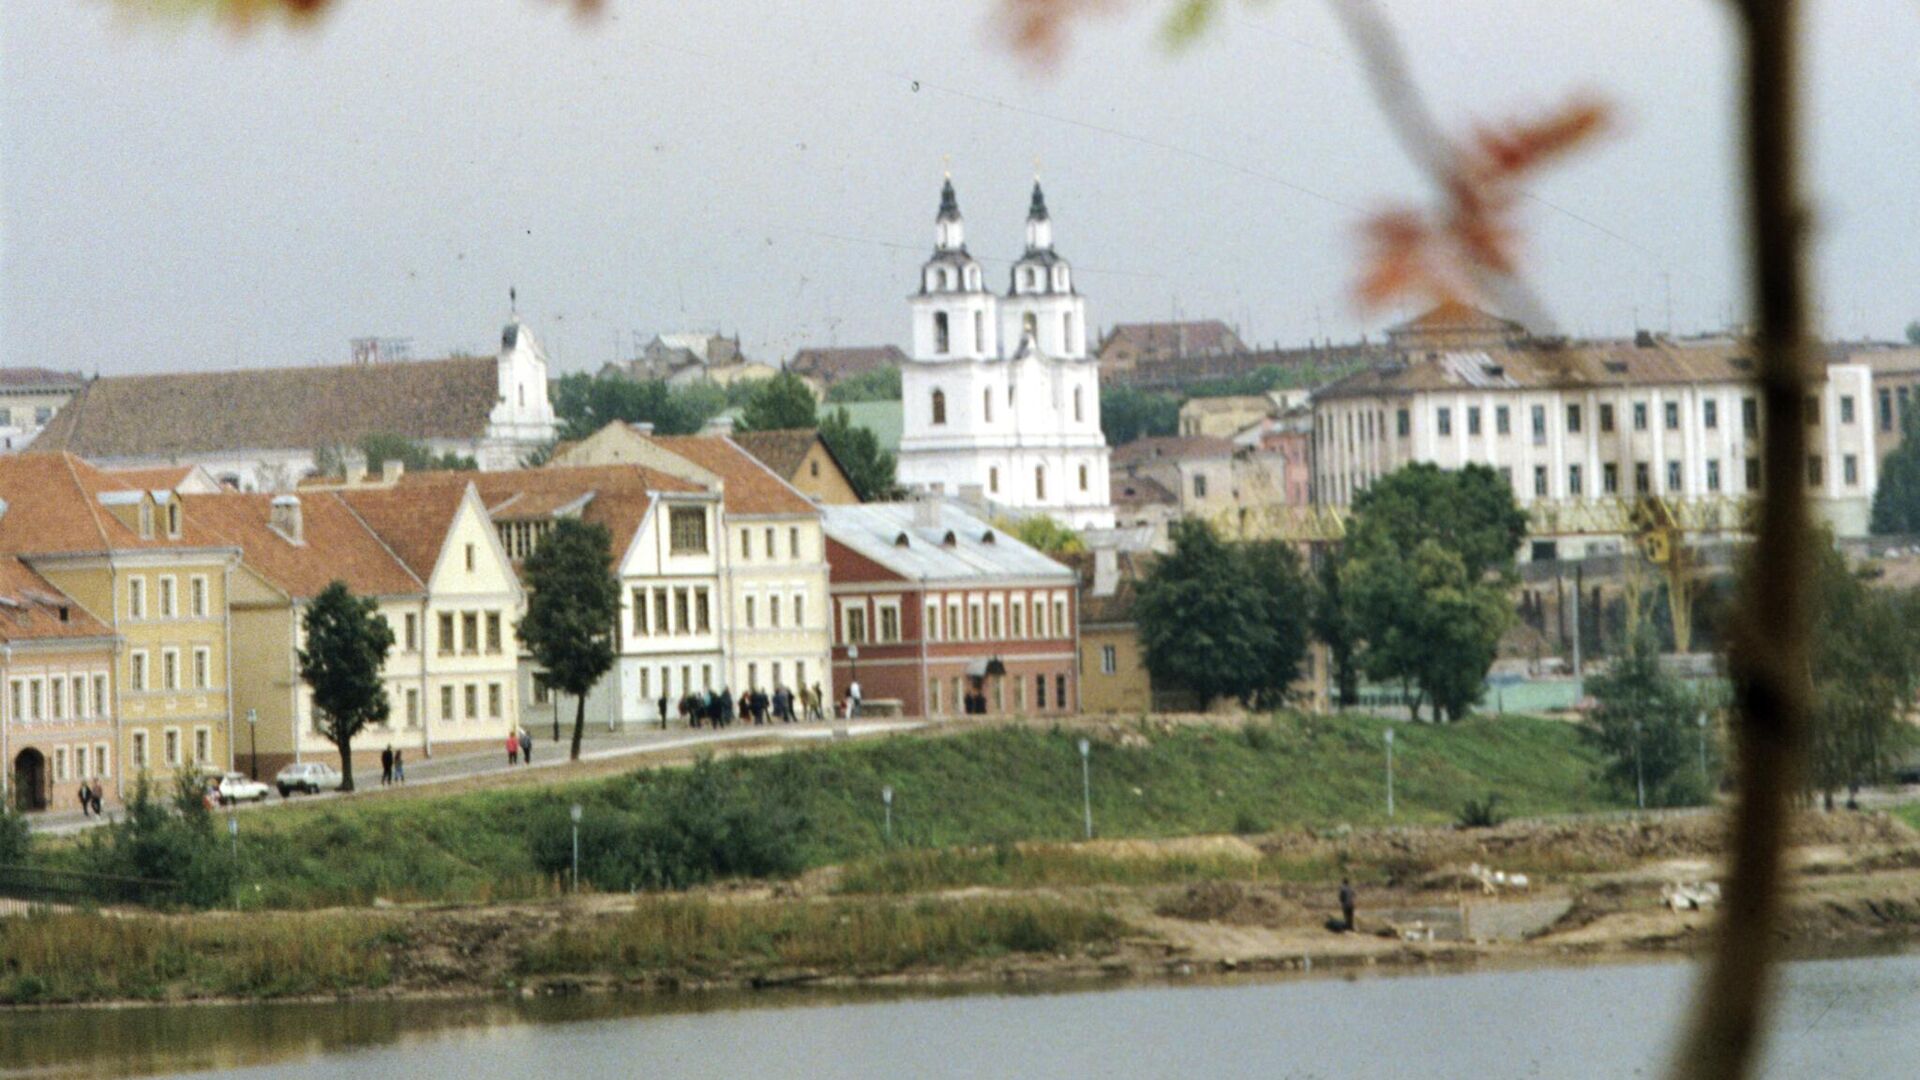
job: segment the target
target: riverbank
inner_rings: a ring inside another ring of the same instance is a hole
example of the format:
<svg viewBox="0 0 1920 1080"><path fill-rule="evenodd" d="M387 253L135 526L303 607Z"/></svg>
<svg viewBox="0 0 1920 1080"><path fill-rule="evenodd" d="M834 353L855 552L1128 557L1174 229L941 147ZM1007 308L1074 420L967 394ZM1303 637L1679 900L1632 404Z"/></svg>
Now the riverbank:
<svg viewBox="0 0 1920 1080"><path fill-rule="evenodd" d="M585 895L556 901L465 906L387 906L307 912L138 915L64 912L0 920L0 1001L13 1006L85 1003L392 998L822 987L1034 986L1089 980L1189 978L1217 974L1476 965L1562 964L1701 951L1711 934L1712 912L1671 912L1661 902L1663 885L1716 878L1721 820L1707 816L1455 830L1443 827L1314 831L906 852L817 869L785 883L716 885L679 894ZM1787 946L1802 956L1896 946L1920 939L1920 835L1886 815L1810 814L1798 822ZM1335 887L1343 874L1360 886L1359 933L1329 931ZM1488 897L1468 871L1475 864L1528 875L1527 891Z"/></svg>

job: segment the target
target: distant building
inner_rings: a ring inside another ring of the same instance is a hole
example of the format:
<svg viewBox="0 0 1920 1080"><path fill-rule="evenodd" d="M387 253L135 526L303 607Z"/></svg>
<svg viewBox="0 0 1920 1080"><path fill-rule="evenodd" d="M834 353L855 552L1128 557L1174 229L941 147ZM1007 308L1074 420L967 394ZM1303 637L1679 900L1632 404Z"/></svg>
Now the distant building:
<svg viewBox="0 0 1920 1080"><path fill-rule="evenodd" d="M818 347L800 349L787 361L786 369L824 388L844 380L879 370L903 367L907 360L906 354L895 345L878 346Z"/></svg>
<svg viewBox="0 0 1920 1080"><path fill-rule="evenodd" d="M33 367L0 367L0 453L16 452L28 446L59 411L88 381L80 374Z"/></svg>
<svg viewBox="0 0 1920 1080"><path fill-rule="evenodd" d="M1211 319L1195 321L1130 323L1117 324L1102 338L1095 351L1102 373L1125 372L1143 364L1154 364L1188 357L1233 355L1250 351L1236 332L1223 321Z"/></svg>
<svg viewBox="0 0 1920 1080"><path fill-rule="evenodd" d="M483 470L515 468L526 455L554 440L556 422L548 395L549 363L530 331L516 319L505 326L498 356L310 367L266 368L159 375L101 377L88 382L32 443L32 452L71 452L105 468L200 464L223 485L245 491L289 490L316 471L316 455L323 448L351 448L367 435L388 434L419 442L436 454L454 453L475 458Z"/></svg>
<svg viewBox="0 0 1920 1080"><path fill-rule="evenodd" d="M1504 347L1511 342L1526 340L1527 334L1522 324L1496 316L1464 303L1448 300L1414 318L1389 328L1386 333L1391 348L1407 353L1435 350L1451 350Z"/></svg>
<svg viewBox="0 0 1920 1080"><path fill-rule="evenodd" d="M740 347L739 338L698 332L657 335L642 348L640 356L630 361L606 365L601 371L602 377L624 377L643 381L662 380L678 386L705 383L728 385L736 381L768 378L778 373L772 366L747 359Z"/></svg>
<svg viewBox="0 0 1920 1080"><path fill-rule="evenodd" d="M851 505L861 501L838 458L816 430L735 433L732 437L733 441L806 496L823 505Z"/></svg>
<svg viewBox="0 0 1920 1080"><path fill-rule="evenodd" d="M1181 436L1206 436L1229 439L1277 410L1266 394L1254 395L1192 398L1181 405L1178 417L1178 431Z"/></svg>
<svg viewBox="0 0 1920 1080"><path fill-rule="evenodd" d="M897 706L906 716L964 715L969 697L982 696L990 714L1043 714L1078 711L1076 577L1073 571L994 527L940 500L824 507L831 579L834 684L843 689L857 678L870 707Z"/></svg>
<svg viewBox="0 0 1920 1080"><path fill-rule="evenodd" d="M1882 463L1901 443L1908 424L1920 424L1920 347L1870 348L1849 350L1845 358L1847 363L1866 366L1872 374L1873 397L1871 422L1874 434L1874 452Z"/></svg>
<svg viewBox="0 0 1920 1080"><path fill-rule="evenodd" d="M1142 715L1168 706L1156 699L1133 614L1138 570L1133 555L1110 548L1097 548L1087 557L1076 561L1082 571L1080 590L1080 647L1081 699L1084 712L1103 714ZM1182 699L1174 705L1191 705Z"/></svg>
<svg viewBox="0 0 1920 1080"><path fill-rule="evenodd" d="M1044 513L1077 528L1111 526L1113 517L1107 498L1108 453L1101 427L1097 367L1086 351L1085 301L1074 285L1070 265L1054 249L1049 215L1039 183L1034 186L1026 228L1026 249L1011 269L1009 293L1001 297L987 288L980 265L969 253L951 180L944 185L936 223L936 251L922 267L919 290L911 299L914 350L901 375L905 425L899 451L898 478L902 487L935 495L967 495L1017 514Z"/></svg>

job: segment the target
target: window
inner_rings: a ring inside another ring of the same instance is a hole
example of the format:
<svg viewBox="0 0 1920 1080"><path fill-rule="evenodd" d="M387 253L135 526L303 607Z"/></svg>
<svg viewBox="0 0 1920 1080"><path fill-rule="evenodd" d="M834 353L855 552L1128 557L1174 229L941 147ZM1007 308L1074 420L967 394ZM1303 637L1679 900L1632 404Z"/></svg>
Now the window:
<svg viewBox="0 0 1920 1080"><path fill-rule="evenodd" d="M1568 495L1578 497L1583 494L1582 485L1582 466L1575 464L1568 467Z"/></svg>
<svg viewBox="0 0 1920 1080"><path fill-rule="evenodd" d="M488 683L487 706L487 716L491 719L500 719L503 715L503 693L502 684L497 682Z"/></svg>
<svg viewBox="0 0 1920 1080"><path fill-rule="evenodd" d="M779 628L781 624L781 607L779 595L773 594L768 597L768 605L769 625L774 628Z"/></svg>
<svg viewBox="0 0 1920 1080"><path fill-rule="evenodd" d="M1467 410L1467 430L1469 435L1474 436L1480 435L1482 430L1482 409L1478 406L1469 406Z"/></svg>
<svg viewBox="0 0 1920 1080"><path fill-rule="evenodd" d="M180 505L177 501L169 500L166 512L168 536L172 538L179 538L181 531L181 510Z"/></svg>
<svg viewBox="0 0 1920 1080"><path fill-rule="evenodd" d="M672 507L669 514L670 530L670 552L675 555L706 554L708 550L705 511L698 507Z"/></svg>
<svg viewBox="0 0 1920 1080"><path fill-rule="evenodd" d="M132 750L134 765L137 769L147 769L150 763L148 733L144 731L134 731L132 735Z"/></svg>
<svg viewBox="0 0 1920 1080"><path fill-rule="evenodd" d="M1511 434L1511 421L1510 408L1505 405L1496 406L1495 413L1496 434L1503 436Z"/></svg>
<svg viewBox="0 0 1920 1080"><path fill-rule="evenodd" d="M993 415L992 407L993 403L993 394L991 388L987 388L983 390L983 422L992 423Z"/></svg>
<svg viewBox="0 0 1920 1080"><path fill-rule="evenodd" d="M800 530L797 526L789 528L789 544L790 558L798 560L801 556Z"/></svg>
<svg viewBox="0 0 1920 1080"><path fill-rule="evenodd" d="M418 651L418 638L419 622L417 613L409 612L404 615L403 626L403 647L405 652L413 653Z"/></svg>
<svg viewBox="0 0 1920 1080"><path fill-rule="evenodd" d="M978 602L973 602L968 609L968 636L970 640L980 640L983 635L982 608Z"/></svg>
<svg viewBox="0 0 1920 1080"><path fill-rule="evenodd" d="M742 529L740 533L741 549L741 557L743 561L751 561L751 529Z"/></svg>
<svg viewBox="0 0 1920 1080"><path fill-rule="evenodd" d="M1048 636L1046 632L1045 605L1043 601L1037 597L1032 602L1032 611L1031 626L1033 637L1037 639L1043 639Z"/></svg>
<svg viewBox="0 0 1920 1080"><path fill-rule="evenodd" d="M405 708L404 712L406 727L411 728L418 728L420 719L420 696L417 688L407 688L405 695Z"/></svg>
<svg viewBox="0 0 1920 1080"><path fill-rule="evenodd" d="M461 613L462 653L466 655L475 655L480 651L479 612L469 611Z"/></svg>
<svg viewBox="0 0 1920 1080"><path fill-rule="evenodd" d="M170 691L179 689L180 659L179 650L175 648L162 649L161 660L161 689Z"/></svg>
<svg viewBox="0 0 1920 1080"><path fill-rule="evenodd" d="M56 781L64 782L69 779L68 749L64 747L59 747L54 750L53 777Z"/></svg>
<svg viewBox="0 0 1920 1080"><path fill-rule="evenodd" d="M990 493L997 493L999 490L999 476L997 466L989 466L988 487Z"/></svg>
<svg viewBox="0 0 1920 1080"><path fill-rule="evenodd" d="M176 591L177 579L171 575L163 575L158 578L158 600L159 618L177 618L176 597Z"/></svg>
<svg viewBox="0 0 1920 1080"><path fill-rule="evenodd" d="M1439 405L1436 409L1436 428L1438 435L1447 436L1451 434L1452 425L1451 420L1451 408Z"/></svg>
<svg viewBox="0 0 1920 1080"><path fill-rule="evenodd" d="M1054 602L1054 613L1053 632L1056 637L1066 637L1068 632L1067 603L1066 599L1056 598Z"/></svg>
<svg viewBox="0 0 1920 1080"><path fill-rule="evenodd" d="M1035 675L1035 710L1044 710L1047 706L1047 680L1045 674Z"/></svg>
<svg viewBox="0 0 1920 1080"><path fill-rule="evenodd" d="M1851 487L1857 486L1859 478L1858 469L1858 457L1853 454L1846 454L1843 458L1843 481L1846 486Z"/></svg>
<svg viewBox="0 0 1920 1080"><path fill-rule="evenodd" d="M178 767L181 763L181 752L180 731L176 728L167 728L164 732L164 763L171 767Z"/></svg>
<svg viewBox="0 0 1920 1080"><path fill-rule="evenodd" d="M1410 411L1403 407L1396 410L1396 428L1398 437L1405 438L1410 435Z"/></svg>
<svg viewBox="0 0 1920 1080"><path fill-rule="evenodd" d="M110 746L105 743L97 743L94 748L94 772L97 777L111 777L111 769Z"/></svg>
<svg viewBox="0 0 1920 1080"><path fill-rule="evenodd" d="M476 545L469 543L464 546L465 567L468 572L473 572L476 568Z"/></svg>
<svg viewBox="0 0 1920 1080"><path fill-rule="evenodd" d="M944 425L947 421L945 392L936 388L931 395L931 410L932 418L931 423L935 425Z"/></svg>
<svg viewBox="0 0 1920 1080"><path fill-rule="evenodd" d="M1003 605L997 600L993 600L988 607L988 637L996 640L1002 638Z"/></svg>
<svg viewBox="0 0 1920 1080"><path fill-rule="evenodd" d="M775 530L770 527L765 529L764 538L764 549L768 558L772 559L776 557L775 544Z"/></svg>
<svg viewBox="0 0 1920 1080"><path fill-rule="evenodd" d="M479 685L471 682L463 685L464 711L464 717L469 720L476 720L479 715Z"/></svg>
<svg viewBox="0 0 1920 1080"><path fill-rule="evenodd" d="M1045 466L1035 466L1035 487L1036 499L1044 501L1046 497L1045 476Z"/></svg>
<svg viewBox="0 0 1920 1080"><path fill-rule="evenodd" d="M1542 444L1546 441L1547 432L1546 410L1544 405L1533 405L1530 410L1532 440L1535 445Z"/></svg>
<svg viewBox="0 0 1920 1080"><path fill-rule="evenodd" d="M755 597L749 595L744 598L743 605L745 626L750 629L756 627L756 610Z"/></svg>
<svg viewBox="0 0 1920 1080"><path fill-rule="evenodd" d="M49 718L56 720L65 718L65 682L58 678L49 679L48 690Z"/></svg>
<svg viewBox="0 0 1920 1080"><path fill-rule="evenodd" d="M649 633L647 618L648 611L646 590L642 588L633 588L630 592L630 631L633 636L645 636Z"/></svg>
<svg viewBox="0 0 1920 1080"><path fill-rule="evenodd" d="M1083 388L1076 386L1073 391L1072 397L1073 405L1073 418L1076 423L1084 420Z"/></svg>
<svg viewBox="0 0 1920 1080"><path fill-rule="evenodd" d="M496 611L488 611L485 616L486 638L486 653L491 654L500 654L503 648L502 639L502 614Z"/></svg>
<svg viewBox="0 0 1920 1080"><path fill-rule="evenodd" d="M1680 425L1680 412L1679 403L1675 401L1664 402L1664 421L1666 430L1677 430Z"/></svg>
<svg viewBox="0 0 1920 1080"><path fill-rule="evenodd" d="M10 698L9 719L27 719L28 715L24 707L25 697L25 682L16 679L9 684Z"/></svg>
<svg viewBox="0 0 1920 1080"><path fill-rule="evenodd" d="M1666 488L1667 492L1679 492L1682 487L1682 466L1678 460L1670 460L1667 465Z"/></svg>
<svg viewBox="0 0 1920 1080"><path fill-rule="evenodd" d="M1082 464L1078 466L1078 485L1080 491L1085 492L1089 490L1089 470L1087 465Z"/></svg>
<svg viewBox="0 0 1920 1080"><path fill-rule="evenodd" d="M934 344L934 352L943 354L950 351L950 342L949 317L946 312L935 312L933 318Z"/></svg>
<svg viewBox="0 0 1920 1080"><path fill-rule="evenodd" d="M70 684L70 697L73 713L76 718L98 716L102 704L98 701L88 702L86 698L87 680L82 676L72 676Z"/></svg>
<svg viewBox="0 0 1920 1080"><path fill-rule="evenodd" d="M441 717L443 721L452 721L456 719L455 706L455 690L452 685L441 686Z"/></svg>
<svg viewBox="0 0 1920 1080"><path fill-rule="evenodd" d="M1703 401L1702 407L1703 411L1703 425L1706 429L1713 430L1718 428L1718 416L1717 399L1708 398Z"/></svg>
<svg viewBox="0 0 1920 1080"><path fill-rule="evenodd" d="M939 630L938 603L930 600L926 605L923 635L927 640L940 640Z"/></svg>
<svg viewBox="0 0 1920 1080"><path fill-rule="evenodd" d="M1758 417L1757 399L1751 396L1742 399L1742 425L1744 433L1750 437L1757 433Z"/></svg>
<svg viewBox="0 0 1920 1080"><path fill-rule="evenodd" d="M1823 458L1819 455L1810 455L1807 460L1807 479L1810 486L1819 486L1823 483L1824 467Z"/></svg>
<svg viewBox="0 0 1920 1080"><path fill-rule="evenodd" d="M205 690L211 688L210 673L210 647L195 647L192 656L192 684L195 689Z"/></svg>
<svg viewBox="0 0 1920 1080"><path fill-rule="evenodd" d="M1855 398L1850 395L1842 395L1840 399L1840 423L1844 425L1852 425L1855 421Z"/></svg>
<svg viewBox="0 0 1920 1080"><path fill-rule="evenodd" d="M1893 403L1891 391L1886 388L1881 388L1878 396L1879 410L1879 426L1881 431L1888 432L1893 431L1894 421Z"/></svg>
<svg viewBox="0 0 1920 1080"><path fill-rule="evenodd" d="M1056 699L1058 706L1063 709L1067 707L1068 700L1066 676L1062 674L1055 677Z"/></svg>
<svg viewBox="0 0 1920 1080"><path fill-rule="evenodd" d="M974 312L973 327L973 339L975 350L983 353L987 348L984 317L984 313L977 310ZM977 284L977 270L969 270L969 279L971 283Z"/></svg>
<svg viewBox="0 0 1920 1080"><path fill-rule="evenodd" d="M960 617L960 602L956 599L950 601L946 611L945 636L950 640L958 641L962 639L962 625Z"/></svg>
<svg viewBox="0 0 1920 1080"><path fill-rule="evenodd" d="M1615 411L1612 403L1600 403L1599 408L1599 420L1600 430L1604 433L1612 433L1615 429Z"/></svg>
<svg viewBox="0 0 1920 1080"><path fill-rule="evenodd" d="M107 675L102 674L93 676L93 694L94 716L106 716L109 712L109 705Z"/></svg>
<svg viewBox="0 0 1920 1080"><path fill-rule="evenodd" d="M1635 467L1635 493L1641 495L1651 494L1650 465L1646 462L1636 462Z"/></svg>
<svg viewBox="0 0 1920 1080"><path fill-rule="evenodd" d="M146 615L146 591L144 578L135 577L128 580L128 591L127 614L130 619L143 619Z"/></svg>
<svg viewBox="0 0 1920 1080"><path fill-rule="evenodd" d="M153 507L151 503L143 500L139 503L138 514L138 531L142 539L151 539L153 535Z"/></svg>
<svg viewBox="0 0 1920 1080"><path fill-rule="evenodd" d="M1709 459L1706 463L1706 484L1708 492L1719 492L1722 486L1721 481L1720 463L1718 459Z"/></svg>
<svg viewBox="0 0 1920 1080"><path fill-rule="evenodd" d="M1010 637L1017 639L1023 636L1022 616L1025 605L1017 597L1008 605L1009 633Z"/></svg>
<svg viewBox="0 0 1920 1080"><path fill-rule="evenodd" d="M695 633L709 633L711 628L710 623L709 592L705 587L694 589L694 599Z"/></svg>
<svg viewBox="0 0 1920 1080"><path fill-rule="evenodd" d="M797 628L804 628L805 624L804 611L804 596L796 593L792 598L793 625Z"/></svg>
<svg viewBox="0 0 1920 1080"><path fill-rule="evenodd" d="M670 633L669 610L669 601L667 589L662 588L653 590L654 608L653 629L655 633L664 634Z"/></svg>
<svg viewBox="0 0 1920 1080"><path fill-rule="evenodd" d="M1196 499L1205 498L1207 493L1206 475L1202 474L1196 474L1193 478L1193 494Z"/></svg>
<svg viewBox="0 0 1920 1080"><path fill-rule="evenodd" d="M206 727L196 727L194 731L194 764L203 765L209 763L212 758L211 730Z"/></svg>
<svg viewBox="0 0 1920 1080"><path fill-rule="evenodd" d="M443 612L438 615L439 632L437 654L444 656L451 655L457 651L455 628L455 615L450 612Z"/></svg>
<svg viewBox="0 0 1920 1080"><path fill-rule="evenodd" d="M1102 674L1111 675L1117 673L1117 648L1113 645L1102 645L1101 650L1100 670Z"/></svg>
<svg viewBox="0 0 1920 1080"><path fill-rule="evenodd" d="M1646 431L1648 426L1648 408L1645 402L1635 401L1632 406L1633 418L1633 431Z"/></svg>
<svg viewBox="0 0 1920 1080"><path fill-rule="evenodd" d="M1536 497L1546 497L1548 493L1548 471L1546 466L1535 466L1534 471L1534 493Z"/></svg>
<svg viewBox="0 0 1920 1080"><path fill-rule="evenodd" d="M1759 457L1748 457L1745 463L1746 485L1748 491L1759 491L1762 483L1762 477L1760 461Z"/></svg>
<svg viewBox="0 0 1920 1080"><path fill-rule="evenodd" d="M900 622L900 612L897 606L882 605L878 609L878 640L882 642L894 642L900 640L901 633Z"/></svg>
<svg viewBox="0 0 1920 1080"><path fill-rule="evenodd" d="M1577 404L1567 404L1566 409L1566 429L1568 433L1580 433L1582 425L1581 405Z"/></svg>

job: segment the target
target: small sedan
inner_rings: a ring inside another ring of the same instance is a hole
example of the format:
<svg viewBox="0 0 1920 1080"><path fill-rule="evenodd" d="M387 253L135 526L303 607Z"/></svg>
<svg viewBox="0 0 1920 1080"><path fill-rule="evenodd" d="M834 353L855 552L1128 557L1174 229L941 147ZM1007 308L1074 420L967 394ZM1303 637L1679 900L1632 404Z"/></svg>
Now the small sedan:
<svg viewBox="0 0 1920 1080"><path fill-rule="evenodd" d="M217 782L218 797L221 804L228 805L248 801L261 801L267 799L271 789L265 784L252 779L240 772L225 772Z"/></svg>
<svg viewBox="0 0 1920 1080"><path fill-rule="evenodd" d="M336 790L342 781L342 776L334 767L323 762L311 761L286 765L276 776L275 784L284 799L297 791L312 794Z"/></svg>

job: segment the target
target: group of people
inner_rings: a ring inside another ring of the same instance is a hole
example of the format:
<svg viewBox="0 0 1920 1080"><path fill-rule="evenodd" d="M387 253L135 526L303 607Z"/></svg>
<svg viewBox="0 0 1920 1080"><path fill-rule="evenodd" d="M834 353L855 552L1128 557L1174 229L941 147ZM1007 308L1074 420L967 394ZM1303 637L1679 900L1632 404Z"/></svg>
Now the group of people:
<svg viewBox="0 0 1920 1080"><path fill-rule="evenodd" d="M390 745L382 751L380 759L382 770L381 782L384 787L405 781L403 750L397 750Z"/></svg>
<svg viewBox="0 0 1920 1080"><path fill-rule="evenodd" d="M103 796L104 790L98 778L90 781L82 781L77 793L84 816L103 816Z"/></svg>
<svg viewBox="0 0 1920 1080"><path fill-rule="evenodd" d="M533 739L528 731L524 728L509 733L506 738L506 747L509 765L524 764L530 765L533 745Z"/></svg>
<svg viewBox="0 0 1920 1080"><path fill-rule="evenodd" d="M786 723L824 719L824 696L818 683L809 688L803 685L797 692L778 685L771 694L757 688L745 690L735 698L728 689L689 692L678 701L676 708L680 720L693 728L707 726L717 729L732 725L737 720L761 726L771 721ZM663 695L657 702L662 729L667 727L669 700Z"/></svg>

